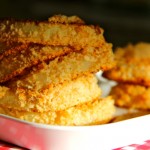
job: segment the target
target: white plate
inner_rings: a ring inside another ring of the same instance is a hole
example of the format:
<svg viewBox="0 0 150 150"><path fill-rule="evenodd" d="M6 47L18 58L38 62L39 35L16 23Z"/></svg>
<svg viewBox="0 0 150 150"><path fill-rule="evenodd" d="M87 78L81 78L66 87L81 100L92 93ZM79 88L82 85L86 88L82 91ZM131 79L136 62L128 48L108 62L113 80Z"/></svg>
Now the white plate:
<svg viewBox="0 0 150 150"><path fill-rule="evenodd" d="M139 143L146 140L150 139L150 129L149 125L150 121L150 115L147 115L127 120L115 123L107 124L103 125L74 127L58 126L45 125L41 124L31 123L3 115L0 115L0 139L20 146L34 150L93 150L109 150L123 146L135 143Z"/></svg>
<svg viewBox="0 0 150 150"><path fill-rule="evenodd" d="M150 126L149 128L150 120L150 115L147 115L127 120L119 122L101 125L89 126L80 126L76 127L66 126L55 126L32 123L24 121L3 115L0 114L0 139L29 149L34 150L109 150L128 145L142 142L146 140L150 140ZM114 84L103 81L101 88L106 92L102 95L107 95L111 88ZM126 111L121 109L116 113L125 113Z"/></svg>

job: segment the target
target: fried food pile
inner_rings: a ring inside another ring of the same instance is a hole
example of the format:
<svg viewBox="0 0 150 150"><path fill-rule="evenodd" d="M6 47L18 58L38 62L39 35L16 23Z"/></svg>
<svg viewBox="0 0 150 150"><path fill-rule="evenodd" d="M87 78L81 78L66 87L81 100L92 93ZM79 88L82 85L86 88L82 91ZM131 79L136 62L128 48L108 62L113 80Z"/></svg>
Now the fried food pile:
<svg viewBox="0 0 150 150"><path fill-rule="evenodd" d="M98 26L90 25L86 25L83 20L76 16L69 17L62 15L56 15L51 17L46 21L27 21L8 19L4 20L0 20L0 82L0 113L12 116L21 119L33 122L55 125L89 125L106 123L112 118L115 111L114 102L111 97L101 98L101 90L97 83L97 79L94 74L100 70L105 71L110 69L115 66L114 56L112 50L112 45L106 42L103 33L103 29Z"/></svg>
<svg viewBox="0 0 150 150"><path fill-rule="evenodd" d="M150 43L141 42L134 45L130 44L123 48L117 48L114 53L117 64L114 68L108 71L104 72L103 76L111 80L117 81L118 83L117 85L113 87L110 93L110 95L112 95L115 100L115 104L120 107L124 107L130 109L136 109L140 111L148 111L150 110L150 71L149 73L150 67ZM142 114L141 112L139 113ZM131 115L126 115L129 116Z"/></svg>

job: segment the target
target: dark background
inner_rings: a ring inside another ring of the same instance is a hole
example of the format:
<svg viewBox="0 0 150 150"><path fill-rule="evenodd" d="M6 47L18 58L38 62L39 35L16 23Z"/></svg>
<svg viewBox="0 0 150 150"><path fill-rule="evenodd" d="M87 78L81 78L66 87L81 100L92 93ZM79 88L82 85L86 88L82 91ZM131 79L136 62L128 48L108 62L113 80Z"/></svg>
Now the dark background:
<svg viewBox="0 0 150 150"><path fill-rule="evenodd" d="M28 0L24 1L20 0L0 0L0 18L7 17L11 17L21 19L34 19L43 20L54 14L77 15L83 19L89 24L97 24L104 28L105 32L104 34L107 41L113 43L114 47L119 46L123 46L129 43L134 43L143 41L144 42L150 42L150 0L40 0Z"/></svg>

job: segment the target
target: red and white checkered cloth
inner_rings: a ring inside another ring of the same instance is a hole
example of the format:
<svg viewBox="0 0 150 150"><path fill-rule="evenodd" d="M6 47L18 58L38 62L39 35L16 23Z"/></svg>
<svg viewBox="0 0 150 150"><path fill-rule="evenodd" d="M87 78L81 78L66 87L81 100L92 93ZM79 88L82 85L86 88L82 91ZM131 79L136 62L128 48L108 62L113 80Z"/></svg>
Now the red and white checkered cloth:
<svg viewBox="0 0 150 150"><path fill-rule="evenodd" d="M150 150L150 140L147 140L139 144L133 144L126 146L118 148L112 149L115 150ZM17 146L11 144L1 141L0 142L0 150L26 150L28 149L21 148Z"/></svg>
<svg viewBox="0 0 150 150"><path fill-rule="evenodd" d="M114 149L112 150L150 150L150 140L147 140L139 144L133 144L126 146Z"/></svg>

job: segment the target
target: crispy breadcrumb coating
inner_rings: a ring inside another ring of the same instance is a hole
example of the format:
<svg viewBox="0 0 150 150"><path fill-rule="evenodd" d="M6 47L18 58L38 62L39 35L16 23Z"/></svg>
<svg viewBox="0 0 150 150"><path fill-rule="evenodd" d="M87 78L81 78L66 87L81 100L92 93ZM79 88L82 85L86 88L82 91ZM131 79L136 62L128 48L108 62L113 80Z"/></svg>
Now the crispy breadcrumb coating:
<svg viewBox="0 0 150 150"><path fill-rule="evenodd" d="M24 70L33 66L43 61L49 61L57 57L65 55L70 52L73 51L78 51L82 49L75 49L70 47L54 46L49 46L37 44L20 44L14 43L9 45L6 42L4 47L4 43L0 43L3 44L3 49L5 50L0 56L0 83L5 82L9 80L18 75L23 74Z"/></svg>
<svg viewBox="0 0 150 150"><path fill-rule="evenodd" d="M110 95L112 95L115 101L115 103L117 106L129 108L144 109L150 109L150 87L147 87L139 85L127 84L123 83L119 83L119 84L113 87L111 91Z"/></svg>
<svg viewBox="0 0 150 150"><path fill-rule="evenodd" d="M115 53L115 58L117 62L117 63L116 67L108 71L104 72L103 76L107 77L106 78L120 82L132 83L137 84L148 86L150 86L150 48L150 44L148 43L139 43L135 45L131 45L131 44L124 48L120 48L116 49Z"/></svg>
<svg viewBox="0 0 150 150"><path fill-rule="evenodd" d="M87 25L83 20L76 16L72 16L68 17L63 15L54 15L46 21L27 21L8 19L0 20L0 71L0 113L14 117L31 122L55 125L65 125L74 126L91 125L108 123L112 119L115 112L114 100L110 97L100 98L101 90L98 85L95 73L99 71L105 71L111 69L115 66L114 56L112 50L112 44L107 43L103 35L103 30L101 27L92 25ZM9 66L6 68L6 63Z"/></svg>
<svg viewBox="0 0 150 150"><path fill-rule="evenodd" d="M97 84L97 80L95 76L91 74L90 74L86 76L82 76L74 80L63 82L62 84L58 84L55 86L51 85L40 90L32 90L24 88L10 88L3 86L0 87L0 106L6 107L9 108L13 108L17 110L30 111L36 111L40 112L47 111L54 111L63 110L67 108L72 106L77 105L99 98L101 94L101 90Z"/></svg>
<svg viewBox="0 0 150 150"><path fill-rule="evenodd" d="M41 22L35 21L25 21L5 19L6 20L0 20L0 41L10 41L26 43L31 43L29 42L44 44L48 45L63 46L82 47L91 46L98 47L104 44L105 40L103 34L103 29L98 26L90 25L86 25L82 23L81 19L68 19L63 16L58 16L62 20L58 21L57 17L55 17L49 18L49 21L39 21Z"/></svg>
<svg viewBox="0 0 150 150"><path fill-rule="evenodd" d="M15 117L20 119L32 122L47 124L56 125L62 125L77 126L88 125L101 124L108 123L112 118L115 112L114 101L110 98L112 97L108 97L103 99L94 100L91 102L85 103L81 105L74 106L62 111L51 112L51 111L41 113L35 112L30 112L20 111L13 109L0 107L0 113Z"/></svg>
<svg viewBox="0 0 150 150"><path fill-rule="evenodd" d="M24 75L23 75L19 78L15 79L18 81L14 81L7 83L9 84L8 86L12 88L27 88L31 90L40 90L44 87L51 85L56 85L65 81L68 81L76 78L82 75L85 75L91 73L95 73L99 71L100 70L107 70L113 67L115 62L114 61L113 52L112 54L111 48L111 44L105 44L102 48L98 48L88 47L82 51L80 52L72 52L69 54L65 56L57 58L47 64L43 62L39 65L34 67Z"/></svg>
<svg viewBox="0 0 150 150"><path fill-rule="evenodd" d="M71 16L59 15L55 15L49 18L48 19L49 22L52 23L61 23L64 24L62 23L68 24L66 23L71 24L85 24L85 23L82 19L77 16Z"/></svg>

